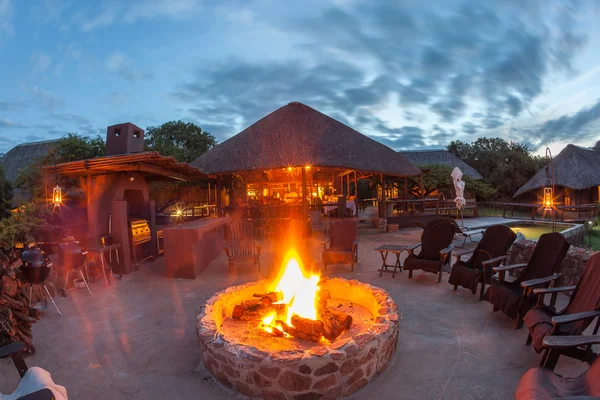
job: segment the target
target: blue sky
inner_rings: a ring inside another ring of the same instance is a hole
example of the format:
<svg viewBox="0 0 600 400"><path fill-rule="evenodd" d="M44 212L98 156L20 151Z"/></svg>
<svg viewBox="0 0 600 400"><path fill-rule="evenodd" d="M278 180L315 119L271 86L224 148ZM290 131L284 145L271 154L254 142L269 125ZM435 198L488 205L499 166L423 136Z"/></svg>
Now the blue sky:
<svg viewBox="0 0 600 400"><path fill-rule="evenodd" d="M0 0L0 153L21 142L58 138L69 132L104 136L107 125L129 121L144 128L177 119L194 122L222 141L279 107L296 100L307 104L396 149L440 148L456 139L471 141L481 136L498 136L527 143L539 153L548 145L556 153L568 142L589 146L599 140L600 96L600 27L595 22L600 15L600 3L556 1L404 1L392 6L389 1L268 1L138 0L134 1Z"/></svg>

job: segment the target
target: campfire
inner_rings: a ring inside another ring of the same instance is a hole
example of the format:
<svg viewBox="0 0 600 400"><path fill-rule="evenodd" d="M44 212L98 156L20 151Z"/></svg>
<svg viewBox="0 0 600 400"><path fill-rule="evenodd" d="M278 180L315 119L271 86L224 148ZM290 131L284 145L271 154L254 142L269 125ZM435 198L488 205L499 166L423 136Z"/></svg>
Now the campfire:
<svg viewBox="0 0 600 400"><path fill-rule="evenodd" d="M277 337L292 337L317 342L325 339L332 342L343 332L349 330L352 325L352 316L332 310L328 307L328 302L331 298L330 291L320 289L321 277L315 274L307 275L300 263L298 255L291 250L286 257L285 266L280 276L269 293L253 294L253 298L235 306L232 313L232 319L245 321L260 320L259 328L271 335Z"/></svg>
<svg viewBox="0 0 600 400"><path fill-rule="evenodd" d="M264 280L226 288L209 299L198 317L197 330L204 367L222 384L249 397L275 399L322 398L333 399L350 395L363 387L385 370L396 351L399 318L396 304L385 290L358 281L335 278L328 279L306 269L295 252L290 251L285 257L279 276L272 280Z"/></svg>

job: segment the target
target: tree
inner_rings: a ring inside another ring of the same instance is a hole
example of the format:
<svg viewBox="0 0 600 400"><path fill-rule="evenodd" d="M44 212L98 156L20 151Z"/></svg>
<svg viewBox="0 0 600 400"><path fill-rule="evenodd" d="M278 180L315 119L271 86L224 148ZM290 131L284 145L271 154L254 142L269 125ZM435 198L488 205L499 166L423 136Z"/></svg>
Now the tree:
<svg viewBox="0 0 600 400"><path fill-rule="evenodd" d="M419 168L430 170L428 174L423 174L423 187L424 193L420 195L420 183L419 178L409 178L409 192L416 197L426 197L437 192L441 195L448 199L454 198L454 185L451 177L452 167L450 166L435 164L426 164L424 165L419 165ZM488 200L496 195L496 191L494 188L480 180L473 179L467 175L463 175L463 179L466 184L466 191L474 194L477 199L482 200ZM399 190L403 190L403 184L401 181Z"/></svg>
<svg viewBox="0 0 600 400"><path fill-rule="evenodd" d="M56 146L44 157L40 158L21 169L15 181L15 187L23 190L31 194L34 199L45 199L45 189L46 177L44 173L44 167L56 164L84 159L99 157L105 155L105 142L100 136L92 137L83 136L76 133L70 133L56 142ZM53 179L55 178L48 176L48 180Z"/></svg>
<svg viewBox="0 0 600 400"><path fill-rule="evenodd" d="M217 144L216 138L193 123L185 122L179 120L167 122L157 127L147 127L145 135L145 149L148 151L156 151L163 155L172 156L177 160L181 162L190 162L196 159L200 155L212 148Z"/></svg>
<svg viewBox="0 0 600 400"><path fill-rule="evenodd" d="M456 141L451 142L448 146L448 150L480 172L484 178L484 182L496 189L499 197L503 199L510 199L515 191L529 180L544 164L544 158L537 156L533 156L527 145L499 138L480 138L471 143Z"/></svg>
<svg viewBox="0 0 600 400"><path fill-rule="evenodd" d="M6 180L4 168L0 165L0 220L9 216L11 208L12 202L12 185Z"/></svg>

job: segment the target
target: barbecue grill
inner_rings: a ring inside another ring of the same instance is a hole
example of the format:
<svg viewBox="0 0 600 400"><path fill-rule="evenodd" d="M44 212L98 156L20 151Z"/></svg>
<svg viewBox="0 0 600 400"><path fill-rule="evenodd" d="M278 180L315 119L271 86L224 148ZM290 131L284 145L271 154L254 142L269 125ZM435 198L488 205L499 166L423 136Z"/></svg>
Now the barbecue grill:
<svg viewBox="0 0 600 400"><path fill-rule="evenodd" d="M138 263L149 259L153 258L151 246L149 245L151 241L151 230L148 221L143 219L135 219L130 217L128 223L129 221L131 244L131 251L134 265L137 267ZM138 252L140 256L138 259Z"/></svg>
<svg viewBox="0 0 600 400"><path fill-rule="evenodd" d="M73 272L78 273L83 281L91 297L92 294L81 268L86 270L86 275L88 275L87 266L87 259L86 261L87 252L80 244L78 241L71 239L66 239L59 244L59 252L62 266L63 266L65 274L65 281L64 286L61 290L61 294L65 297L67 296L67 287L70 276Z"/></svg>
<svg viewBox="0 0 600 400"><path fill-rule="evenodd" d="M21 253L22 269L24 279L31 284L29 297L31 302L34 289L38 290L45 309L47 306L47 301L43 291L45 291L58 313L62 316L61 312L54 301L45 283L49 276L51 268L53 265L43 251L37 247L34 243L31 243L26 250Z"/></svg>

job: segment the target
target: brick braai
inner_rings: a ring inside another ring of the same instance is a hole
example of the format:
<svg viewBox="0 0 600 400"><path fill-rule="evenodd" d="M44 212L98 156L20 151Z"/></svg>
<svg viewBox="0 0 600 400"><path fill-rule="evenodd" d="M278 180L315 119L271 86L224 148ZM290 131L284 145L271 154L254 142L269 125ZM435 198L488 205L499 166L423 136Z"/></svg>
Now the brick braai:
<svg viewBox="0 0 600 400"><path fill-rule="evenodd" d="M367 330L350 337L343 337L328 345L318 343L306 350L289 350L277 351L261 349L246 345L218 331L225 317L231 313L231 307L241 298L248 297L266 287L267 281L262 281L229 288L216 294L208 300L204 309L197 317L197 329L204 365L222 384L247 396L272 400L321 399L333 399L349 395L361 389L385 369L395 354L398 337L398 312L396 304L385 290L357 281L336 278L327 280L324 288L333 293L346 293L366 308L373 311L374 321Z"/></svg>

